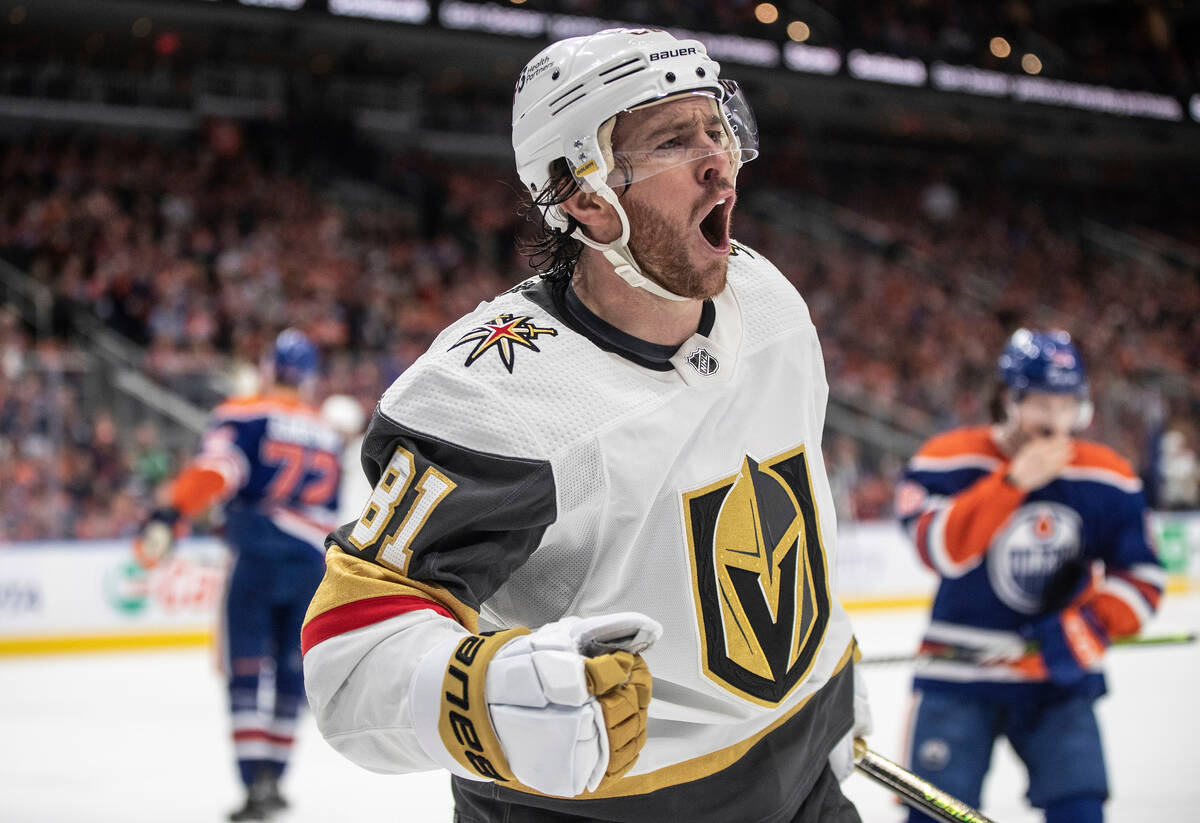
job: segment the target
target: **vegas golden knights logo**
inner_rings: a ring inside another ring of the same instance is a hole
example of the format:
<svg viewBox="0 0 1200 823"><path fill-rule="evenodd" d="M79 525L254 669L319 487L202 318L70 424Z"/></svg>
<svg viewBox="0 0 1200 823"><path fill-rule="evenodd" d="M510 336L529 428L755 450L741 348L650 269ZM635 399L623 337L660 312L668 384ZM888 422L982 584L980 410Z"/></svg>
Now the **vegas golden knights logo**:
<svg viewBox="0 0 1200 823"><path fill-rule="evenodd" d="M811 669L824 638L830 611L828 572L804 446L760 462L746 455L736 475L682 495L706 675L723 687L761 705L774 706L783 700Z"/></svg>

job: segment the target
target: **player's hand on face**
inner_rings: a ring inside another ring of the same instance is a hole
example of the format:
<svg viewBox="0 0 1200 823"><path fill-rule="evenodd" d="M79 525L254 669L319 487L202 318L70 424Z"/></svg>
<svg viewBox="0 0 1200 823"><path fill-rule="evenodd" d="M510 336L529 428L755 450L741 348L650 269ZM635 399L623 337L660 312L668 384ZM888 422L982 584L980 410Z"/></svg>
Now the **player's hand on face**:
<svg viewBox="0 0 1200 823"><path fill-rule="evenodd" d="M1023 491L1027 492L1041 487L1052 481L1070 462L1074 455L1074 443L1067 434L1054 434L1049 436L1034 438L1023 445L1017 452L1010 463L1007 475L1010 483Z"/></svg>

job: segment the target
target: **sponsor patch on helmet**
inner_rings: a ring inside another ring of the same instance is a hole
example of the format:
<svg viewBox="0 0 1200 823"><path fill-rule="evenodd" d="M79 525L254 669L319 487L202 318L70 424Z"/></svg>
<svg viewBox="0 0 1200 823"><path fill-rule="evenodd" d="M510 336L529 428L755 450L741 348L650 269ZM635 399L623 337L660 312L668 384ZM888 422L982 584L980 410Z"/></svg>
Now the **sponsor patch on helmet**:
<svg viewBox="0 0 1200 823"><path fill-rule="evenodd" d="M546 56L542 57L524 68L519 77L516 84L516 92L520 93L528 82L547 71L554 65L550 57Z"/></svg>

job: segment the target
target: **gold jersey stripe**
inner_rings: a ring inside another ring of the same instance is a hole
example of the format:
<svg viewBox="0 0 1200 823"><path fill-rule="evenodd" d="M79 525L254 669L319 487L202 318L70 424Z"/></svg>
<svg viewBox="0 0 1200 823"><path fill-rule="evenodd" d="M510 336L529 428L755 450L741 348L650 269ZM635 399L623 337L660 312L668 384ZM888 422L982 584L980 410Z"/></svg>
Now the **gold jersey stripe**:
<svg viewBox="0 0 1200 823"><path fill-rule="evenodd" d="M342 605L370 598L402 594L411 594L435 601L450 611L461 624L473 633L478 632L478 613L465 604L442 587L408 578L395 571L347 553L336 546L327 550L325 575L308 609L305 619L306 624L317 616Z"/></svg>
<svg viewBox="0 0 1200 823"><path fill-rule="evenodd" d="M645 794L664 788L671 787L708 777L734 764L761 740L800 712L818 692L814 692L758 733L729 747L661 768L649 773L625 777L607 786L603 785L594 792L584 792L575 799L600 799ZM844 669L857 650L857 643L852 639L830 676L829 680ZM535 795L548 796L513 781L505 783L505 787Z"/></svg>

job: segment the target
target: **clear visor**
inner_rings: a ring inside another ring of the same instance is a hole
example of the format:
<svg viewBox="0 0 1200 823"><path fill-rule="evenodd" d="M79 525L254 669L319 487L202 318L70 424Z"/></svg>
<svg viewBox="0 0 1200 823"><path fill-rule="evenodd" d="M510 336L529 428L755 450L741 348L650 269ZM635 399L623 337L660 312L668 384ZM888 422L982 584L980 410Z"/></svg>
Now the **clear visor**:
<svg viewBox="0 0 1200 823"><path fill-rule="evenodd" d="M731 181L742 165L758 155L758 133L755 118L739 86L733 81L721 80L722 91L719 95L711 90L697 90L674 95L636 106L620 114L646 113L627 129L623 128L619 135L622 145L610 153L608 186L618 189L676 168L712 158L724 158ZM617 117L601 127L601 145L609 146Z"/></svg>
<svg viewBox="0 0 1200 823"><path fill-rule="evenodd" d="M1035 391L1028 392L1016 399L1016 410L1019 427L1031 434L1047 435L1069 432L1077 426L1080 420L1082 407L1087 395L1078 395L1074 393L1054 393Z"/></svg>

